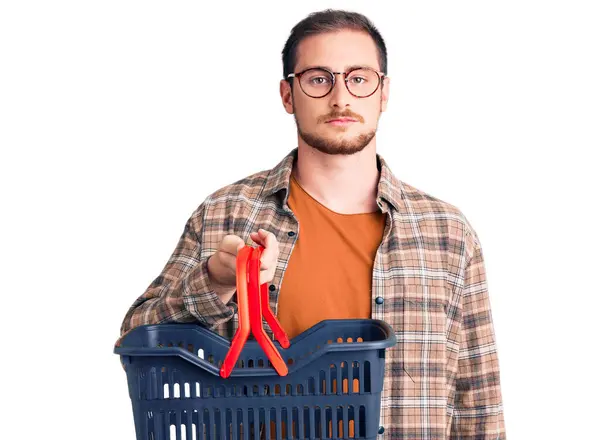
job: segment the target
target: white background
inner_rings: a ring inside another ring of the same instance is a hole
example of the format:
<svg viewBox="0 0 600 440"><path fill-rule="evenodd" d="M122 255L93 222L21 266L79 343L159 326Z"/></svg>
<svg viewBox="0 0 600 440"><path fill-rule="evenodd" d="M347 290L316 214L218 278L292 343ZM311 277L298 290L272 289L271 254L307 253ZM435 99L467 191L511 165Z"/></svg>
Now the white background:
<svg viewBox="0 0 600 440"><path fill-rule="evenodd" d="M386 41L391 82L389 107L380 120L376 146L398 178L460 208L478 232L484 250L500 363L507 433L510 440L599 438L598 365L598 152L600 145L600 16L597 2L558 1L296 2L164 2L148 1L3 2L0 8L0 61L1 307L3 340L2 373L2 438L135 439L125 375L112 349L125 311L162 269L182 232L185 221L208 194L249 174L275 166L297 143L293 117L285 112L280 100L281 51L293 25L312 11L333 7L359 11L374 21Z"/></svg>

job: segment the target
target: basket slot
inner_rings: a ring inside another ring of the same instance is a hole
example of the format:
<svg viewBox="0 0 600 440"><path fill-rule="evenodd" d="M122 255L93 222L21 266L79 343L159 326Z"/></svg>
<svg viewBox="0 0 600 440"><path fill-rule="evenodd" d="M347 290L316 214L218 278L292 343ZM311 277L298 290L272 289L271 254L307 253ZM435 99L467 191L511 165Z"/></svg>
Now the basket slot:
<svg viewBox="0 0 600 440"><path fill-rule="evenodd" d="M366 435L366 410L365 406L361 405L359 409L359 418L358 416L359 421L358 425L359 429L359 437L365 437Z"/></svg>
<svg viewBox="0 0 600 440"><path fill-rule="evenodd" d="M296 413L294 414L296 422L296 438L300 439L301 438L305 438L309 437L307 427L305 408L301 407L296 409Z"/></svg>
<svg viewBox="0 0 600 440"><path fill-rule="evenodd" d="M353 385L352 386L352 390L350 394L356 393L360 393L361 392L360 387L360 362L356 361L354 361L352 365L351 381Z"/></svg>
<svg viewBox="0 0 600 440"><path fill-rule="evenodd" d="M148 387L149 385L148 399L154 400L158 398L158 381L156 371L156 367L152 367L150 370L149 377L149 382Z"/></svg>
<svg viewBox="0 0 600 440"><path fill-rule="evenodd" d="M163 366L157 376L158 380L157 386L158 384L158 398L161 399L169 398L168 380L166 380L166 375L164 367Z"/></svg>
<svg viewBox="0 0 600 440"><path fill-rule="evenodd" d="M177 370L172 369L171 372L170 379L173 389L173 395L172 393L173 398L181 398L181 375L179 371Z"/></svg>
<svg viewBox="0 0 600 440"><path fill-rule="evenodd" d="M239 436L234 438L237 439L245 439L245 436L249 426L248 423L248 414L247 412L242 410L243 409L238 409L237 412L236 426L239 428L238 435Z"/></svg>
<svg viewBox="0 0 600 440"><path fill-rule="evenodd" d="M166 424L166 432L169 440L181 440L180 435L177 429L177 424L176 413L170 410L165 418Z"/></svg>
<svg viewBox="0 0 600 440"><path fill-rule="evenodd" d="M215 439L226 439L226 424L225 415L226 417L225 411L216 408L215 413L216 435Z"/></svg>
<svg viewBox="0 0 600 440"><path fill-rule="evenodd" d="M202 438L200 435L200 430L201 424L199 418L199 414L197 410L194 410L192 413L190 418L191 422L191 428L188 432L192 433L191 434L188 440L190 439L193 440L201 440Z"/></svg>
<svg viewBox="0 0 600 440"><path fill-rule="evenodd" d="M154 418L153 429L152 433L154 438L152 440L166 440L164 429L164 413L161 411L154 413Z"/></svg>
<svg viewBox="0 0 600 440"><path fill-rule="evenodd" d="M193 426L192 419L192 414L188 411L184 411L183 415L182 428L183 429L185 429L185 436L184 438L182 434L182 437L187 440L191 440L195 438L197 439L197 436L195 434L195 427Z"/></svg>
<svg viewBox="0 0 600 440"><path fill-rule="evenodd" d="M361 421L359 413L354 406L350 406L349 411L349 437L351 438L360 437L360 432Z"/></svg>
<svg viewBox="0 0 600 440"><path fill-rule="evenodd" d="M336 391L336 366L333 364L331 364L327 372L327 390L326 394L334 394Z"/></svg>
<svg viewBox="0 0 600 440"><path fill-rule="evenodd" d="M153 438L154 426L154 418L153 413L154 412L150 411L146 413L146 415L144 425L145 433L147 433L149 439Z"/></svg>
<svg viewBox="0 0 600 440"><path fill-rule="evenodd" d="M316 414L317 425L316 438L326 438L327 425L326 412L325 408L317 407Z"/></svg>
<svg viewBox="0 0 600 440"><path fill-rule="evenodd" d="M335 411L329 406L327 407L326 408L326 415L327 423L328 427L327 438L338 438L337 433L337 422L336 411Z"/></svg>
<svg viewBox="0 0 600 440"><path fill-rule="evenodd" d="M173 440L182 440L182 436L181 428L183 427L181 414L179 411L175 412L175 420L176 438ZM185 439L188 437L183 437Z"/></svg>
<svg viewBox="0 0 600 440"><path fill-rule="evenodd" d="M235 416L232 423L232 429L233 427L232 434L232 439L238 440L239 439L243 439L242 433L243 419L243 412L241 409L237 409L235 413Z"/></svg>
<svg viewBox="0 0 600 440"><path fill-rule="evenodd" d="M315 384L315 379L312 375L308 380L308 387L307 391L308 395L315 395L317 394L317 390Z"/></svg>

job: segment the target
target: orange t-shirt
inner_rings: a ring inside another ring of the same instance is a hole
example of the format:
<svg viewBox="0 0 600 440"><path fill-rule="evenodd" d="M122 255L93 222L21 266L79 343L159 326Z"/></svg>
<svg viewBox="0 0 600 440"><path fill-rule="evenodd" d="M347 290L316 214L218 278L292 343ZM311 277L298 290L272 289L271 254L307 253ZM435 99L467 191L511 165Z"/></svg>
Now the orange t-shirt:
<svg viewBox="0 0 600 440"><path fill-rule="evenodd" d="M355 214L342 214L334 212L315 199L303 189L292 175L290 179L290 191L288 203L300 225L299 234L283 277L277 308L277 318L290 339L324 319L353 318L371 318L371 304L372 274L375 255L383 237L386 215L380 211Z"/></svg>

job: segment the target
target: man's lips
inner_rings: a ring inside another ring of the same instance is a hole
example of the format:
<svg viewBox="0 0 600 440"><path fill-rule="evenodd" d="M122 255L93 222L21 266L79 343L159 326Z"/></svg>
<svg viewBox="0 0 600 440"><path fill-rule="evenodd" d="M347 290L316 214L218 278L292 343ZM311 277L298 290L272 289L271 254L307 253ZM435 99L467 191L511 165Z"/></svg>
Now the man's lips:
<svg viewBox="0 0 600 440"><path fill-rule="evenodd" d="M335 118L337 119L332 119L327 121L327 123L334 122L356 122L356 119L352 118Z"/></svg>

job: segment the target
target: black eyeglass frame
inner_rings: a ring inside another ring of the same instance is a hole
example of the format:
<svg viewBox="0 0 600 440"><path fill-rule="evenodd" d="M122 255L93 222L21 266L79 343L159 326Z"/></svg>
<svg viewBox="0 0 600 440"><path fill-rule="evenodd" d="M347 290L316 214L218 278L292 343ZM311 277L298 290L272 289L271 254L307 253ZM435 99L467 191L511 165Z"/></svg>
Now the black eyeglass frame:
<svg viewBox="0 0 600 440"><path fill-rule="evenodd" d="M367 66L363 66L355 67L345 72L334 72L325 67L317 66L315 67L310 67L299 72L292 73L288 74L286 79L290 79L293 81L294 77L298 78L301 90L308 96L315 99L319 99L325 97L334 89L336 81L335 74L344 74L344 81L346 88L351 95L358 98L366 98L372 96L379 89L387 75L383 72L377 70ZM348 86L348 75L354 71L364 69L366 69L375 72L379 78L377 86L371 94L364 96L358 96L351 92ZM323 70L329 73L332 80L332 83L329 91L324 95L316 97L309 94L302 88L301 77L302 75L311 70Z"/></svg>

